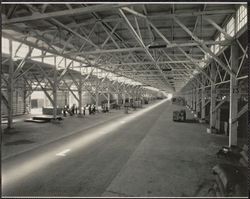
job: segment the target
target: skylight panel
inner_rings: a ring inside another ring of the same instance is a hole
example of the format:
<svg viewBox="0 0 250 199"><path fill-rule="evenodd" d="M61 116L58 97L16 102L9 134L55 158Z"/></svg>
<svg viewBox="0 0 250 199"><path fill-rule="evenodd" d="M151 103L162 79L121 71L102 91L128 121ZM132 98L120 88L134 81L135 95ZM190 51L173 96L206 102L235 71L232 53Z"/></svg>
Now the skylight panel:
<svg viewBox="0 0 250 199"><path fill-rule="evenodd" d="M42 54L41 50L34 48L31 54L31 57L34 57L31 59L37 61L41 62L42 60L41 56Z"/></svg>
<svg viewBox="0 0 250 199"><path fill-rule="evenodd" d="M226 31L229 35L233 37L235 34L235 19L233 16L227 24L226 27Z"/></svg>
<svg viewBox="0 0 250 199"><path fill-rule="evenodd" d="M242 5L242 7L241 5L237 11L236 15L237 19L237 24L236 28L237 26L237 31L239 31L247 22L247 9L246 7Z"/></svg>
<svg viewBox="0 0 250 199"><path fill-rule="evenodd" d="M9 39L2 37L2 41L1 39L2 45L2 53L9 54Z"/></svg>

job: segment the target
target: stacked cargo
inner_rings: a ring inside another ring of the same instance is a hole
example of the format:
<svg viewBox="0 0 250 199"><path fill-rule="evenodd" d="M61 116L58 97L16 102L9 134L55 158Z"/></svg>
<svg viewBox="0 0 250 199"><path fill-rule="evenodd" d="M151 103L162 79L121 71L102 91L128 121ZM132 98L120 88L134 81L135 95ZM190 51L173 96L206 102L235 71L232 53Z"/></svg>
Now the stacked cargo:
<svg viewBox="0 0 250 199"><path fill-rule="evenodd" d="M181 97L173 97L172 100L172 104L183 106L187 105L186 104L185 99Z"/></svg>
<svg viewBox="0 0 250 199"><path fill-rule="evenodd" d="M243 196L247 195L248 191L247 182L248 160L247 153L248 149L247 145L243 145L245 146L241 149L237 147L223 147L217 154L217 156L222 157L226 160L226 163L217 164L217 165L213 167L213 173L215 177L216 182L212 188L210 190L214 191L216 196L222 197Z"/></svg>
<svg viewBox="0 0 250 199"><path fill-rule="evenodd" d="M173 114L173 121L179 121L184 122L186 119L186 112L184 109L179 111L174 111Z"/></svg>

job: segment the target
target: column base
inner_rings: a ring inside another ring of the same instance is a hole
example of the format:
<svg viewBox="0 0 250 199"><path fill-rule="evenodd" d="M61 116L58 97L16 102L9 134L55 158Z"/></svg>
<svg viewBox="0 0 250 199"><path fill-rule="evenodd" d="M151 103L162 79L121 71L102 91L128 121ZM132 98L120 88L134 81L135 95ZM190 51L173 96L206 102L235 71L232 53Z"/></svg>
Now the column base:
<svg viewBox="0 0 250 199"><path fill-rule="evenodd" d="M237 144L233 144L229 145L228 143L227 147L232 148L237 148L239 146Z"/></svg>
<svg viewBox="0 0 250 199"><path fill-rule="evenodd" d="M85 116L82 114L78 114L77 117L79 118L83 118Z"/></svg>
<svg viewBox="0 0 250 199"><path fill-rule="evenodd" d="M204 119L199 119L199 123L205 123L205 119L203 118Z"/></svg>
<svg viewBox="0 0 250 199"><path fill-rule="evenodd" d="M10 130L15 128L13 126L9 127L10 126L6 127L6 129Z"/></svg>
<svg viewBox="0 0 250 199"><path fill-rule="evenodd" d="M212 134L218 134L219 131L217 129L212 127L213 128L207 128L207 133Z"/></svg>
<svg viewBox="0 0 250 199"><path fill-rule="evenodd" d="M13 133L17 130L13 127L9 127L3 128L2 126L2 132L4 133L8 133L6 134L11 133Z"/></svg>

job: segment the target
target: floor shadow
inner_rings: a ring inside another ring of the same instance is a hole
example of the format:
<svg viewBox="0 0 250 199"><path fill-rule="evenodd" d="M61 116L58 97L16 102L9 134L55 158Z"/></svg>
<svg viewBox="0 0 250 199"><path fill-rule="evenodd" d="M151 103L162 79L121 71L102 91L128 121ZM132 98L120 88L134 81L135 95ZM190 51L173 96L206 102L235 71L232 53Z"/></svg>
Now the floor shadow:
<svg viewBox="0 0 250 199"><path fill-rule="evenodd" d="M14 141L5 143L6 146L13 145L29 144L34 143L34 141L26 140L16 140L18 141Z"/></svg>
<svg viewBox="0 0 250 199"><path fill-rule="evenodd" d="M187 119L184 121L176 121L174 122L185 123L199 123L199 121L195 119Z"/></svg>
<svg viewBox="0 0 250 199"><path fill-rule="evenodd" d="M7 128L3 130L3 133L6 135L12 135L16 134L21 133L21 131L17 131L19 130L12 128L14 129L11 129Z"/></svg>
<svg viewBox="0 0 250 199"><path fill-rule="evenodd" d="M199 121L195 119L187 119L183 122L186 123L198 123Z"/></svg>

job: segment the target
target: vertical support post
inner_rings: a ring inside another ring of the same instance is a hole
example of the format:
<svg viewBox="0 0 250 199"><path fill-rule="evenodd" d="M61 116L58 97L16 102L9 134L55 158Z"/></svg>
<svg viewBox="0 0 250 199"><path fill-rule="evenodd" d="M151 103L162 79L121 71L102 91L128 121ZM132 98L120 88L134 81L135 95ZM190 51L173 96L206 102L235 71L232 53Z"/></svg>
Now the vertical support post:
<svg viewBox="0 0 250 199"><path fill-rule="evenodd" d="M56 121L57 113L57 68L56 61L56 57L54 57L54 74L53 78L54 82L53 87L53 117Z"/></svg>
<svg viewBox="0 0 250 199"><path fill-rule="evenodd" d="M141 105L140 107L143 108L144 97L143 90L140 90L140 93Z"/></svg>
<svg viewBox="0 0 250 199"><path fill-rule="evenodd" d="M96 110L98 110L99 101L99 97L98 84L96 86L96 92L95 90L96 98Z"/></svg>
<svg viewBox="0 0 250 199"><path fill-rule="evenodd" d="M133 103L135 106L136 96L136 90L134 89L132 94L133 96Z"/></svg>
<svg viewBox="0 0 250 199"><path fill-rule="evenodd" d="M195 91L196 97L196 98L195 102L196 100L195 109L197 116L198 117L199 110L198 106L199 108L199 86L197 85L199 85L197 81L196 93Z"/></svg>
<svg viewBox="0 0 250 199"><path fill-rule="evenodd" d="M238 102L238 93L239 91L237 83L237 79L230 75L230 102L229 121L229 146L236 145L237 145L237 124ZM234 41L231 46L231 70L235 73L236 73L239 65L239 59L238 61L239 53L239 47L238 47L236 42Z"/></svg>
<svg viewBox="0 0 250 199"><path fill-rule="evenodd" d="M9 103L8 112L8 123L7 127L9 128L13 128L13 99L14 85L13 78L14 68L12 46L12 40L9 40L9 51L10 55L9 64L9 69L8 86L8 105Z"/></svg>
<svg viewBox="0 0 250 199"><path fill-rule="evenodd" d="M131 102L131 90L132 89L128 88L129 91L128 96L128 100L130 104Z"/></svg>
<svg viewBox="0 0 250 199"><path fill-rule="evenodd" d="M196 89L197 88L193 87L193 110L195 113L196 109Z"/></svg>
<svg viewBox="0 0 250 199"><path fill-rule="evenodd" d="M192 89L189 93L189 98L191 111L192 109Z"/></svg>
<svg viewBox="0 0 250 199"><path fill-rule="evenodd" d="M107 99L108 103L107 101L108 110L110 110L110 83L108 83L107 95L108 97L107 96L108 100Z"/></svg>
<svg viewBox="0 0 250 199"><path fill-rule="evenodd" d="M110 93L108 89L108 105L107 103L108 107L108 110L110 110Z"/></svg>
<svg viewBox="0 0 250 199"><path fill-rule="evenodd" d="M141 100L141 90L139 88L137 91L137 96L138 100Z"/></svg>
<svg viewBox="0 0 250 199"><path fill-rule="evenodd" d="M83 84L82 77L80 74L79 85L78 92L79 98L78 107L79 111L79 115L82 115L82 88Z"/></svg>
<svg viewBox="0 0 250 199"><path fill-rule="evenodd" d="M123 106L125 104L126 96L125 92L123 95Z"/></svg>
<svg viewBox="0 0 250 199"><path fill-rule="evenodd" d="M190 107L192 111L193 106L192 105L193 103L192 98L192 93L193 95L192 91L193 93L192 88L191 86L190 97Z"/></svg>
<svg viewBox="0 0 250 199"><path fill-rule="evenodd" d="M24 107L23 114L27 113L27 97L26 99L27 93L26 84L24 81L24 86L23 90L24 88L23 93L23 105Z"/></svg>
<svg viewBox="0 0 250 199"><path fill-rule="evenodd" d="M117 100L116 98L117 102L117 106L119 103L119 93L117 93Z"/></svg>
<svg viewBox="0 0 250 199"><path fill-rule="evenodd" d="M67 91L64 91L64 98L65 102L64 100L65 105L68 105L69 101L68 103L68 95Z"/></svg>
<svg viewBox="0 0 250 199"><path fill-rule="evenodd" d="M215 126L217 130L220 130L220 125L221 121L220 123L221 108L218 108L216 116L216 126Z"/></svg>
<svg viewBox="0 0 250 199"><path fill-rule="evenodd" d="M194 110L194 90L192 86L192 110Z"/></svg>
<svg viewBox="0 0 250 199"><path fill-rule="evenodd" d="M194 112L198 111L197 110L196 103L197 105L197 98L196 93L197 95L197 90L196 92L197 87L194 87Z"/></svg>
<svg viewBox="0 0 250 199"><path fill-rule="evenodd" d="M211 90L210 107L210 129L214 128L215 127L216 119L216 112L213 112L214 108L215 110L216 102L216 93L214 81L216 73L216 69L213 61L211 64L210 77L213 82L211 84Z"/></svg>
<svg viewBox="0 0 250 199"><path fill-rule="evenodd" d="M205 85L204 87L205 79L205 78L202 74L202 81L203 83L201 93L201 120L204 121L205 121L205 109L206 111L205 106L205 94L206 96L205 91Z"/></svg>

